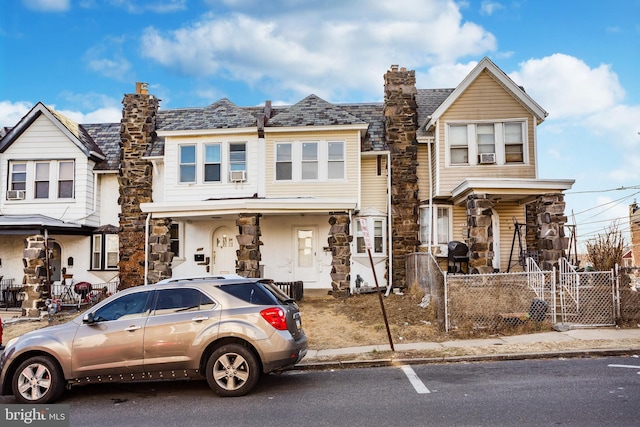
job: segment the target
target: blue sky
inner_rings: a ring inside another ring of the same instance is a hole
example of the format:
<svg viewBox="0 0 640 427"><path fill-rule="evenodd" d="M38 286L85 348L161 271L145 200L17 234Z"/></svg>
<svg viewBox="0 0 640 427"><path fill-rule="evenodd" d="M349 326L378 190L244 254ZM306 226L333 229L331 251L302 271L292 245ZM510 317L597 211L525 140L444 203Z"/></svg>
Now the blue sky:
<svg viewBox="0 0 640 427"><path fill-rule="evenodd" d="M550 115L538 129L539 178L577 180L567 197L568 222L577 224L579 243L584 243L618 219L621 230L628 231L628 205L640 197L640 33L640 0L375 0L324 1L280 0L18 0L3 2L0 23L0 126L13 126L39 100L81 123L120 121L122 94L135 92L135 81L149 82L151 92L162 100L161 108L205 106L225 97L240 106L257 105L268 99L276 103L294 103L313 93L331 102L382 101L384 72L393 64L416 70L418 88L454 87L486 55L527 91Z"/></svg>

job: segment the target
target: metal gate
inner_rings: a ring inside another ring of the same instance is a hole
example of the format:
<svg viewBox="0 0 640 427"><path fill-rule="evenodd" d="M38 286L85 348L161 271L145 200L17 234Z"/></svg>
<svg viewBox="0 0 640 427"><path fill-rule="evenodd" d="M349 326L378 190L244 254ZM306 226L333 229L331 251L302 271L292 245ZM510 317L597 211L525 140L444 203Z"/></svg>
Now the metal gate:
<svg viewBox="0 0 640 427"><path fill-rule="evenodd" d="M610 326L615 325L616 313L616 283L614 271L578 271L564 258L560 258L559 263L558 303L560 306L561 322L571 324L575 326Z"/></svg>

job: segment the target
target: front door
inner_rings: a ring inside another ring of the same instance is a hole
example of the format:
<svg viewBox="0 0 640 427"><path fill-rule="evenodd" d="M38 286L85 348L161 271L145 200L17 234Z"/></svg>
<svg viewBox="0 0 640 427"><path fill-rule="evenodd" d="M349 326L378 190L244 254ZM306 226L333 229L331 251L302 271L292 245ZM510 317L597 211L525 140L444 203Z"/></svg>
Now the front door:
<svg viewBox="0 0 640 427"><path fill-rule="evenodd" d="M213 242L212 246L213 250L212 257L212 272L214 275L227 274L236 274L236 252L237 248L235 242L235 236L232 229L226 226L223 226L216 229L213 235Z"/></svg>
<svg viewBox="0 0 640 427"><path fill-rule="evenodd" d="M297 281L312 282L317 282L317 270L316 266L317 258L317 227L313 226L298 226L294 228L294 278Z"/></svg>

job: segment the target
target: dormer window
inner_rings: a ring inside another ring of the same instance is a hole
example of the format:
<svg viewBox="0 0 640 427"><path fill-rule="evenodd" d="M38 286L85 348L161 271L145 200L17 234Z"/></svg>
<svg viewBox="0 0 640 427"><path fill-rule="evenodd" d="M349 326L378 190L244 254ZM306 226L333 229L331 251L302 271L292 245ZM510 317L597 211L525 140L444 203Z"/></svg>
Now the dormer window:
<svg viewBox="0 0 640 427"><path fill-rule="evenodd" d="M6 200L16 201L19 200L46 200L73 199L75 195L75 162L72 160L49 160L47 161L22 161L10 162L9 171L10 169L8 190L6 196Z"/></svg>

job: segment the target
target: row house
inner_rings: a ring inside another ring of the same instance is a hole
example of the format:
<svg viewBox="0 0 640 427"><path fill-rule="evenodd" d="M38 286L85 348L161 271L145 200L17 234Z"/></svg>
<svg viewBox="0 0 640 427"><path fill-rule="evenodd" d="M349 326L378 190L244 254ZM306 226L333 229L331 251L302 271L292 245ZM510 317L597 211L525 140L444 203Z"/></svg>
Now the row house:
<svg viewBox="0 0 640 427"><path fill-rule="evenodd" d="M60 280L63 271L79 280L102 283L117 276L124 287L154 282L167 277L236 274L251 277L268 277L280 282L302 281L305 288L331 290L343 296L367 286L406 287L406 255L417 251L431 252L447 266L450 241L465 243L468 261L464 273L508 271L514 232L526 223L523 239L527 250L538 255L542 264L552 265L566 248L563 192L572 186L573 180L542 180L537 177L536 129L548 114L487 57L454 89L416 89L414 72L394 66L384 75L384 103L332 104L313 94L289 106L238 107L226 98L202 108L164 109L143 83L137 84L135 93L125 95L121 123L77 124L39 102L20 122L0 133L0 275L28 283L29 263L25 237L45 235L49 281Z"/></svg>

